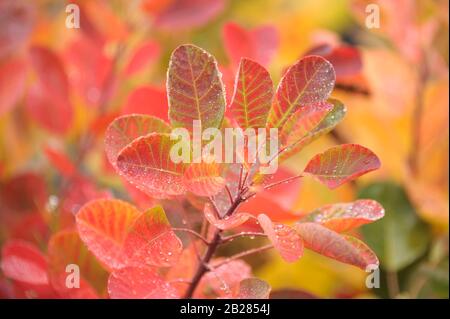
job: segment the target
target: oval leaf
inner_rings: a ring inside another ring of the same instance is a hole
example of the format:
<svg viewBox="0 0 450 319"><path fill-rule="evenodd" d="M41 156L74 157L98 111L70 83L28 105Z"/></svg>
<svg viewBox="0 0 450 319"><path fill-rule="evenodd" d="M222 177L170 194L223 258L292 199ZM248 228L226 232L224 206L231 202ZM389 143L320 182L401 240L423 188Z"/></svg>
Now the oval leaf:
<svg viewBox="0 0 450 319"><path fill-rule="evenodd" d="M49 281L48 274L47 275L48 265L45 256L33 245L21 240L11 240L3 245L2 251L1 266L2 271L6 277L25 283L33 285L48 285Z"/></svg>
<svg viewBox="0 0 450 319"><path fill-rule="evenodd" d="M302 221L318 223L328 228L337 232L346 232L365 224L371 223L382 218L384 215L384 209L379 203L373 200L358 200L351 203L343 203L327 205L315 210L302 219Z"/></svg>
<svg viewBox="0 0 450 319"><path fill-rule="evenodd" d="M218 218L216 213L212 206L209 203L205 204L204 213L205 217L208 221L211 224L217 228L223 230L227 230L235 228L241 225L247 221L250 217L252 216L246 213L236 212L230 216L227 216L222 219Z"/></svg>
<svg viewBox="0 0 450 319"><path fill-rule="evenodd" d="M299 235L297 234L295 230L288 226L280 223L273 223L268 216L264 214L258 215L258 220L261 227L279 253L286 262L293 262L299 259L303 254L303 242Z"/></svg>
<svg viewBox="0 0 450 319"><path fill-rule="evenodd" d="M167 83L169 107L169 116L171 124L176 127L183 127L192 130L194 120L200 120L203 128L208 128L210 127L219 128L223 119L225 108L225 100L224 89L220 73L217 67L217 63L213 56L202 49L192 45L181 45L172 54L168 71Z"/></svg>
<svg viewBox="0 0 450 319"><path fill-rule="evenodd" d="M238 72L236 76L234 87L234 92L231 104L231 111L238 124L242 129L251 128L261 128L266 126L267 117L271 106L273 95L273 83L267 70L259 64L249 59L243 58L240 63Z"/></svg>
<svg viewBox="0 0 450 319"><path fill-rule="evenodd" d="M105 148L108 159L113 166L116 167L117 157L120 151L126 146L134 140L139 137L147 135L151 133L170 133L171 129L169 125L156 117L145 115L131 114L133 115L126 115L116 118L108 127L105 134Z"/></svg>
<svg viewBox="0 0 450 319"><path fill-rule="evenodd" d="M177 263L182 251L182 243L172 230L164 211L161 206L157 206L150 209L139 217L129 231L124 243L124 251L130 263L137 264L141 263L148 266L165 267L172 266Z"/></svg>
<svg viewBox="0 0 450 319"><path fill-rule="evenodd" d="M50 269L49 272L52 285L56 290L65 297L77 297L81 295L87 297L96 297L96 294L91 285L96 288L98 293L102 293L107 282L107 273L96 260L94 255L89 252L76 231L64 230L55 234L50 238L48 246L48 253ZM77 289L69 288L65 285L68 274L66 267L71 264L79 266L80 272L80 285Z"/></svg>
<svg viewBox="0 0 450 319"><path fill-rule="evenodd" d="M128 231L141 214L135 207L125 202L118 200L110 200L103 199L92 201L83 206L76 215L76 219L79 235L90 251L103 263L110 268L114 269L122 267L126 265L127 261L123 252L123 245Z"/></svg>
<svg viewBox="0 0 450 319"><path fill-rule="evenodd" d="M302 106L312 104L326 100L332 91L335 83L335 75L333 67L328 61L321 57L317 56L309 56L302 59L288 69L286 73L283 77L277 89L276 96L269 115L268 123L269 127L282 127L288 118Z"/></svg>
<svg viewBox="0 0 450 319"><path fill-rule="evenodd" d="M108 290L109 296L113 299L170 299L179 298L178 291L157 274L156 270L146 267L126 267L115 271L110 275L108 283Z"/></svg>
<svg viewBox="0 0 450 319"><path fill-rule="evenodd" d="M177 144L176 140L171 140L170 135L166 134L152 133L152 134L138 138L123 149L119 154L117 160L117 166L120 174L124 176L127 180L144 192L149 195L156 198L166 198L173 196L184 194L186 190L183 181L184 173L186 165L182 163L175 163L171 158L170 153L173 146Z"/></svg>
<svg viewBox="0 0 450 319"><path fill-rule="evenodd" d="M213 196L220 192L225 185L225 181L223 177L220 176L220 169L219 164L213 162L209 163L205 162L199 163L191 163L186 170L184 174L184 182L187 189L194 194L200 196Z"/></svg>
<svg viewBox="0 0 450 319"><path fill-rule="evenodd" d="M303 239L305 244L305 247L325 256L332 258L341 262L353 265L365 270L368 265L378 265L379 263L375 253L361 241L353 237L339 234L325 227L315 223L311 223L299 223L295 225L295 229Z"/></svg>
<svg viewBox="0 0 450 319"><path fill-rule="evenodd" d="M271 288L269 284L265 281L257 278L248 278L241 281L239 287L239 292L236 298L243 299L269 299Z"/></svg>
<svg viewBox="0 0 450 319"><path fill-rule="evenodd" d="M380 167L380 162L378 158L373 152L366 148L356 144L343 144L329 149L322 153L318 154L310 160L305 169L304 172L315 177L316 178L331 189L335 188L364 174L377 169Z"/></svg>

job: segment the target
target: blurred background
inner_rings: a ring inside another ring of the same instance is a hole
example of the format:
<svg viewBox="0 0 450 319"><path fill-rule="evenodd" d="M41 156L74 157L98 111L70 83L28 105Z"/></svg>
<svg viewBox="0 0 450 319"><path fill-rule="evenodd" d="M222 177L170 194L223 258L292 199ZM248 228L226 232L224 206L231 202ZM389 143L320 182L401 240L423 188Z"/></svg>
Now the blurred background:
<svg viewBox="0 0 450 319"><path fill-rule="evenodd" d="M107 126L118 114L145 113L167 119L165 80L170 53L180 44L194 43L217 57L229 99L239 58L245 55L267 66L276 84L286 68L304 55L312 53L322 55L334 64L337 72L337 84L333 95L348 107L346 118L333 132L310 145L302 153L286 162L284 169L294 174L302 171L307 160L320 151L339 143L359 143L373 150L381 158L382 168L332 192L312 179L303 179L289 200L278 208L300 215L324 204L349 201L359 198L374 198L386 208L385 218L360 230L359 234L378 255L381 266L381 283L379 289L367 289L365 285L366 272L309 252L298 262L286 265L276 254L266 253L248 260L254 267L255 274L270 283L278 297L297 298L448 298L448 192L449 168L448 1L430 0L368 1L336 0L155 0L113 1L0 0L0 246L10 238L24 239L37 245L45 252L48 239L56 230L73 227L73 214L88 200L107 196L126 199L143 208L153 205L155 200L148 198L120 180L104 158L103 135ZM193 213L192 204L168 202L163 204L176 224L181 210ZM12 285L0 272L0 297L22 296L24 292ZM235 242L230 250L241 248L248 242Z"/></svg>

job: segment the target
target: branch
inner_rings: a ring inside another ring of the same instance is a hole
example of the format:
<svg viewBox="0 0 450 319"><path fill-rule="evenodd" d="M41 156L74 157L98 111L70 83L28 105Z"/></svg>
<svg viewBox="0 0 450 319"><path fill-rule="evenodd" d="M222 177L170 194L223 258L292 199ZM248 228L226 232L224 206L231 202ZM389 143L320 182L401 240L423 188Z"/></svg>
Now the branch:
<svg viewBox="0 0 450 319"><path fill-rule="evenodd" d="M207 245L211 244L210 243L207 239L197 232L193 230L186 228L172 228L173 231L180 231L189 233L195 236L201 240Z"/></svg>
<svg viewBox="0 0 450 319"><path fill-rule="evenodd" d="M265 234L260 232L243 232L239 233L223 237L222 236L221 243L225 243L233 240L236 238L248 236L251 237L260 236L264 237L268 235Z"/></svg>
<svg viewBox="0 0 450 319"><path fill-rule="evenodd" d="M217 264L218 265L211 266L215 269L216 269L228 263L233 261L253 254L262 252L273 248L274 247L271 243L267 245L248 250L237 254L227 258L222 262Z"/></svg>

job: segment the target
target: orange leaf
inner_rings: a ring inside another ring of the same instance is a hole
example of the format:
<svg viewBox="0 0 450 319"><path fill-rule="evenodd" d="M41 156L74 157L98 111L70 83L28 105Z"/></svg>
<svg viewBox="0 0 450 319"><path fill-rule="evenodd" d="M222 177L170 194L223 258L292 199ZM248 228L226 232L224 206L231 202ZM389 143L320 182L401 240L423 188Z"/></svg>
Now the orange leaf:
<svg viewBox="0 0 450 319"><path fill-rule="evenodd" d="M184 174L184 182L186 186L187 190L199 196L213 196L220 192L225 185L225 180L220 176L221 171L219 165L215 162L208 163L204 161L200 163L191 163L186 170Z"/></svg>
<svg viewBox="0 0 450 319"><path fill-rule="evenodd" d="M110 275L108 283L108 290L109 294L112 299L170 299L179 298L179 295L176 289L157 274L156 270L148 267L126 267L115 271Z"/></svg>
<svg viewBox="0 0 450 319"><path fill-rule="evenodd" d="M111 269L115 269L125 266L127 262L126 257L123 251L123 245L128 231L141 214L135 207L125 202L118 200L111 200L101 199L89 202L80 209L76 216L76 221L80 237L87 246L90 251L103 263Z"/></svg>
<svg viewBox="0 0 450 319"><path fill-rule="evenodd" d="M218 228L222 230L227 230L235 228L241 225L247 221L251 216L251 215L244 213L236 212L230 216L227 216L222 219L218 218L216 213L212 207L208 202L204 207L204 214L209 223Z"/></svg>
<svg viewBox="0 0 450 319"><path fill-rule="evenodd" d="M324 184L333 189L364 174L377 169L380 167L380 162L378 158L373 152L366 148L356 144L344 144L329 149L322 153L318 154L311 159L305 168L304 172L315 177Z"/></svg>
<svg viewBox="0 0 450 319"><path fill-rule="evenodd" d="M318 223L328 228L337 232L346 232L365 224L371 223L383 217L384 215L384 209L379 203L373 200L358 200L351 203L342 203L327 205L315 210L303 218L301 221Z"/></svg>
<svg viewBox="0 0 450 319"><path fill-rule="evenodd" d="M236 298L243 299L269 299L271 288L269 284L265 281L257 278L248 278L241 281L239 285L239 292Z"/></svg>
<svg viewBox="0 0 450 319"><path fill-rule="evenodd" d="M124 242L124 251L130 263L137 264L144 264L148 266L163 267L173 266L177 263L182 251L182 243L172 230L164 211L161 206L157 206L150 209L139 217L130 229L128 234Z"/></svg>
<svg viewBox="0 0 450 319"><path fill-rule="evenodd" d="M365 270L368 265L379 265L378 259L373 251L362 242L354 237L339 234L319 224L307 222L309 223L297 223L294 227L304 241L305 247L325 256L335 259L341 262L353 265Z"/></svg>
<svg viewBox="0 0 450 319"><path fill-rule="evenodd" d="M130 115L126 115L116 118L108 127L105 134L105 148L108 159L115 168L117 164L117 156L122 149L137 138L152 133L170 133L170 126L162 120L152 116L134 114Z"/></svg>
<svg viewBox="0 0 450 319"><path fill-rule="evenodd" d="M286 262L293 262L299 259L303 254L303 242L299 235L297 234L295 230L288 226L280 223L273 223L268 216L264 214L260 214L258 217L259 224L274 246L278 251L282 257Z"/></svg>
<svg viewBox="0 0 450 319"><path fill-rule="evenodd" d="M186 164L181 163L175 163L171 160L170 155L171 148L178 142L170 139L170 135L164 134L152 133L152 134L138 138L123 149L119 154L117 160L117 166L119 171L126 179L148 195L157 198L167 198L171 196L182 195L187 191L183 181Z"/></svg>

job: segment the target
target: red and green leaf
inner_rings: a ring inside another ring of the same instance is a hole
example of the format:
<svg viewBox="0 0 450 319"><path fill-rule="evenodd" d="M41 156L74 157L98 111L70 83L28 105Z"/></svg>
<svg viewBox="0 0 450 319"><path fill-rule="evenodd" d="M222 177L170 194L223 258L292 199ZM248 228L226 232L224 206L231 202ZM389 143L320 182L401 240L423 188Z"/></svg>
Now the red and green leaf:
<svg viewBox="0 0 450 319"><path fill-rule="evenodd" d="M224 89L220 73L217 67L217 63L213 56L201 49L193 45L181 45L172 54L168 71L167 85L169 106L169 116L171 124L175 127L182 127L192 130L194 120L200 120L203 128L208 128L210 127L219 128L223 119L225 108L225 100Z"/></svg>
<svg viewBox="0 0 450 319"><path fill-rule="evenodd" d="M286 73L283 77L277 89L275 99L269 114L268 122L268 126L277 128L282 127L289 117L301 107L312 104L324 101L329 97L333 89L335 81L335 75L333 67L328 61L321 57L317 56L309 56L302 59L288 69Z"/></svg>
<svg viewBox="0 0 450 319"><path fill-rule="evenodd" d="M92 253L96 256L98 260L111 269L121 268L127 264L127 260L123 250L125 239L130 229L141 214L135 207L125 202L118 200L108 200L103 199L92 201L83 206L76 215L76 221L80 237Z"/></svg>
<svg viewBox="0 0 450 319"><path fill-rule="evenodd" d="M337 232L345 232L366 224L371 223L380 219L384 216L384 209L379 203L373 200L359 200L349 203L344 203L332 204L324 206L315 210L303 218L302 221L307 222L312 222L317 223Z"/></svg>
<svg viewBox="0 0 450 319"><path fill-rule="evenodd" d="M332 258L341 262L353 265L365 270L368 265L379 265L378 259L373 251L358 239L350 236L342 235L319 224L307 222L308 223L299 223L294 226L295 230L299 233L305 243L305 247L325 256Z"/></svg>
<svg viewBox="0 0 450 319"><path fill-rule="evenodd" d="M236 76L234 87L234 92L231 104L231 110L235 120L242 129L253 128L260 128L265 127L269 110L271 106L273 95L273 83L267 70L259 64L249 59L243 58L240 63L238 72Z"/></svg>
<svg viewBox="0 0 450 319"><path fill-rule="evenodd" d="M115 271L110 275L108 283L108 290L109 296L113 299L172 299L180 297L178 291L171 284L167 282L157 273L156 269L147 267L126 267Z"/></svg>
<svg viewBox="0 0 450 319"><path fill-rule="evenodd" d="M311 175L330 188L333 189L364 174L377 169L380 167L380 162L378 158L373 152L366 148L356 144L343 144L329 149L322 153L318 154L311 159L305 168L304 173Z"/></svg>
<svg viewBox="0 0 450 319"><path fill-rule="evenodd" d="M164 211L161 206L157 206L150 209L139 217L129 231L124 243L124 251L130 263L134 264L143 264L147 266L164 267L172 266L177 263L182 252L182 243L172 230Z"/></svg>
<svg viewBox="0 0 450 319"><path fill-rule="evenodd" d="M181 195L186 192L186 188L183 182L186 164L182 163L176 163L171 159L170 152L173 146L178 142L171 139L169 134L152 133L152 134L138 138L124 148L119 154L117 158L117 166L120 174L142 191L148 195L157 198L167 198L173 196Z"/></svg>
<svg viewBox="0 0 450 319"><path fill-rule="evenodd" d="M299 259L303 254L303 242L302 240L295 230L288 226L280 223L273 223L268 216L264 214L259 214L258 219L259 223L264 232L285 261L289 262L293 262Z"/></svg>

